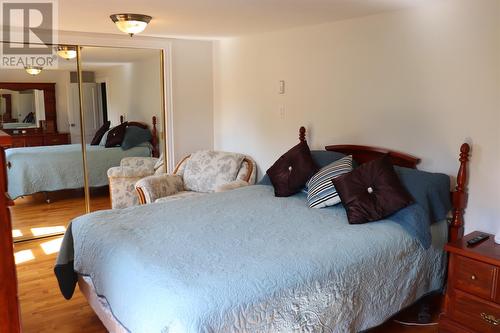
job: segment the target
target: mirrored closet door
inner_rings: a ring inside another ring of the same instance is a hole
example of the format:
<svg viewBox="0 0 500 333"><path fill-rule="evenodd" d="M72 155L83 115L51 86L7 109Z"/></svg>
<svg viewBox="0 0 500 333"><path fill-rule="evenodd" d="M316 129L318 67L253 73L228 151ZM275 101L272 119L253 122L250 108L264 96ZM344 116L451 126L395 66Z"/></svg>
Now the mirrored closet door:
<svg viewBox="0 0 500 333"><path fill-rule="evenodd" d="M33 70L23 69L2 69L0 87L0 135L8 139L3 146L6 152L5 178L8 195L12 202L11 211L14 241L19 242L39 238L48 238L63 234L69 222L76 217L92 211L114 208L123 208L138 205L139 201L134 185L138 180L156 172L164 159L158 159L165 146L164 109L163 55L160 49L146 49L79 46L54 47L72 51L59 53L63 56L56 67Z"/></svg>
<svg viewBox="0 0 500 333"><path fill-rule="evenodd" d="M11 200L10 210L12 219L13 237L16 242L62 234L70 220L85 213L85 207L82 154L82 147L72 134L80 131L80 123L75 115L72 97L74 80L77 72L76 57L59 58L58 66L47 68L31 68L1 69L0 90L0 130L4 140L2 145L5 149L6 161L5 169L8 195Z"/></svg>
<svg viewBox="0 0 500 333"><path fill-rule="evenodd" d="M137 194L134 187L135 181L154 173L154 167L159 157L163 131L162 124L162 81L161 54L160 50L104 47L82 47L81 52L81 60L82 78L81 87L84 116L84 125L86 148L86 161L89 189L90 211L114 208L124 208L139 204Z"/></svg>

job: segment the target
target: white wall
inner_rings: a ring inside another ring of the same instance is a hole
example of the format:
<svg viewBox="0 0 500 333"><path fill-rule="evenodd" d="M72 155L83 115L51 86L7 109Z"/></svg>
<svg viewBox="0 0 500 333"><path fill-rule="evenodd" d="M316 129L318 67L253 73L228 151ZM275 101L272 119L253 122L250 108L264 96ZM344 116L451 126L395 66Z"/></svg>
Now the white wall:
<svg viewBox="0 0 500 333"><path fill-rule="evenodd" d="M0 71L0 82L30 82L55 83L56 98L57 127L59 132L69 132L69 126L68 115L69 109L69 92L70 76L69 71L63 70L44 70L36 76L30 76L23 69L16 70L2 69Z"/></svg>
<svg viewBox="0 0 500 333"><path fill-rule="evenodd" d="M173 46L172 60L173 68L172 86L173 90L172 99L174 112L173 119L175 138L174 143L175 159L176 163L184 156L197 150L213 148L213 99L212 42L177 40Z"/></svg>
<svg viewBox="0 0 500 333"><path fill-rule="evenodd" d="M500 0L444 0L414 9L298 29L220 41L214 47L214 131L215 148L246 153L254 157L260 166L260 175L285 151L296 143L300 124L307 126L310 146L319 149L328 144L352 143L382 146L411 153L422 158L421 169L456 175L458 150L464 139L473 142L470 178L470 195L466 218L466 231L476 230L497 231L500 208ZM278 95L278 80L286 80L286 95ZM280 107L285 107L284 116L280 116Z"/></svg>
<svg viewBox="0 0 500 333"><path fill-rule="evenodd" d="M120 124L120 115L124 115L128 120L132 120L130 113L130 103L133 96L131 90L132 80L130 80L131 74L131 64L124 64L100 69L95 71L95 76L96 82L100 82L105 81L106 83L107 106L108 118L113 126Z"/></svg>
<svg viewBox="0 0 500 333"><path fill-rule="evenodd" d="M113 125L118 125L120 122L120 115L123 115L127 121L136 121L143 122L151 126L153 116L156 116L159 122L161 113L161 94L160 52L158 51L156 55L143 59L123 64L100 68L95 70L95 76L96 82L106 82L106 89L108 105L108 116ZM126 53L126 48L119 51Z"/></svg>

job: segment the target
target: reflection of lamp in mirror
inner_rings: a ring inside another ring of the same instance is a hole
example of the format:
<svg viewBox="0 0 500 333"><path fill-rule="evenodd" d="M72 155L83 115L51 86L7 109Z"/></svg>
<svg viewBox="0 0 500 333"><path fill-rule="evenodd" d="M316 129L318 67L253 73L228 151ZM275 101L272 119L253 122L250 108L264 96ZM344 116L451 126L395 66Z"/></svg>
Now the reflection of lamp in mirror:
<svg viewBox="0 0 500 333"><path fill-rule="evenodd" d="M65 46L58 46L57 49L57 54L62 58L67 60L74 59L77 55L76 47L74 46L69 46L63 45Z"/></svg>
<svg viewBox="0 0 500 333"><path fill-rule="evenodd" d="M25 66L25 69L28 74L35 76L41 73L43 67L37 66Z"/></svg>
<svg viewBox="0 0 500 333"><path fill-rule="evenodd" d="M147 15L126 13L127 14L116 14L110 15L110 17L120 31L124 32L132 36L143 31L146 27L149 22L151 21L152 17Z"/></svg>

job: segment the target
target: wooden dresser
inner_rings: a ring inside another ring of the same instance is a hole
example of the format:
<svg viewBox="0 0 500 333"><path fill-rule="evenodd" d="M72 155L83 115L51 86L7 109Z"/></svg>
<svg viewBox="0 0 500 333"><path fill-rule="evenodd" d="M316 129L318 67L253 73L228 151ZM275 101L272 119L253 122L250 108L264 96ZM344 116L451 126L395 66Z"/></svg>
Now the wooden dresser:
<svg viewBox="0 0 500 333"><path fill-rule="evenodd" d="M70 137L68 133L41 133L37 134L18 134L12 135L12 147L29 147L40 146L61 145L70 143Z"/></svg>
<svg viewBox="0 0 500 333"><path fill-rule="evenodd" d="M0 145L5 148L29 147L57 145L70 144L70 137L69 133L48 133L42 132L34 133L16 134L12 134L10 131L4 130L4 134L10 136L9 144L5 144L0 141Z"/></svg>
<svg viewBox="0 0 500 333"><path fill-rule="evenodd" d="M448 244L445 248L449 253L448 282L445 300L445 310L439 321L439 332L448 333L470 332L481 333L500 332L500 245L494 244L493 235L487 240L473 247L466 247L466 241L480 234L480 232L473 232L463 238Z"/></svg>

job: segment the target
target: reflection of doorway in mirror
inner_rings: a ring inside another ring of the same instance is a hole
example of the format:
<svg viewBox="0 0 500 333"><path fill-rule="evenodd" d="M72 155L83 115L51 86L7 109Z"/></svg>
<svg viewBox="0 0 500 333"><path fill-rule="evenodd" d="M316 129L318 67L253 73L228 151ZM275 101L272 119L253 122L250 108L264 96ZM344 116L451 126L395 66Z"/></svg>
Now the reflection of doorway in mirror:
<svg viewBox="0 0 500 333"><path fill-rule="evenodd" d="M93 82L84 82L82 85L83 109L85 113L85 142L90 143L96 132L103 124L102 108L99 106L100 100L99 102L98 84ZM71 118L70 128L71 138L73 143L81 143L81 134L79 124L79 92L77 83L71 83L70 92L71 104L70 102L71 110L70 114Z"/></svg>

